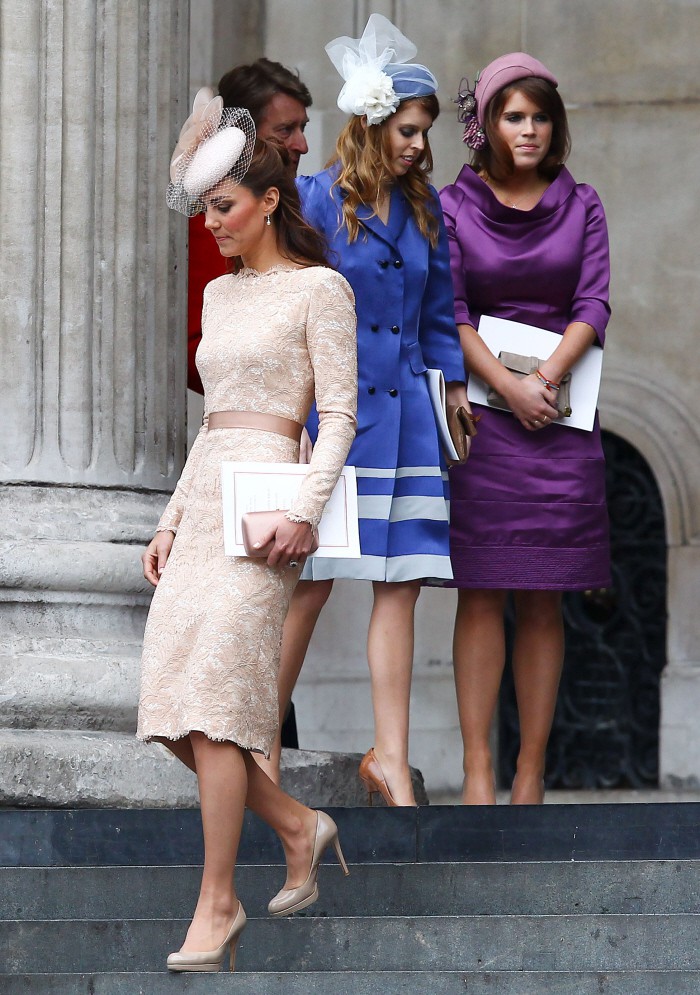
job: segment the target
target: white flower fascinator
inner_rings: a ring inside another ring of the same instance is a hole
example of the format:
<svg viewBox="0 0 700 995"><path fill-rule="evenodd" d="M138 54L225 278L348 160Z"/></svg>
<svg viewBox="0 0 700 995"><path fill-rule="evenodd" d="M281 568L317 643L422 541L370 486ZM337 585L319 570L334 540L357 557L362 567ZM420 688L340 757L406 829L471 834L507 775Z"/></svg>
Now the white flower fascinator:
<svg viewBox="0 0 700 995"><path fill-rule="evenodd" d="M166 199L169 207L191 217L206 209L201 197L224 180L234 185L241 182L250 164L256 136L255 126L249 111L241 108L224 108L221 96L215 97L212 90L206 87L199 90L194 101L192 113L183 126L171 159L170 176Z"/></svg>
<svg viewBox="0 0 700 995"><path fill-rule="evenodd" d="M401 101L437 92L437 81L432 73L423 65L407 63L417 54L417 47L407 38L383 15L374 12L369 18L361 38L355 39L344 36L335 39L326 45L326 52L345 83L338 97L338 107L346 113L365 117L370 125L379 124L396 111Z"/></svg>

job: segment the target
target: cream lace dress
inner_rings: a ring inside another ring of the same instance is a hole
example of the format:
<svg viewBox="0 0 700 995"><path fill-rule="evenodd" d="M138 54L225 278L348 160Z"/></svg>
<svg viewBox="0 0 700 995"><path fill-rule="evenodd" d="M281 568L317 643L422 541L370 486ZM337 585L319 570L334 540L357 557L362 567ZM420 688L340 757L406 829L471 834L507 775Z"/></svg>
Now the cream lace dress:
<svg viewBox="0 0 700 995"><path fill-rule="evenodd" d="M216 279L206 287L197 365L205 388L205 417L178 484L157 528L177 533L170 556L154 594L145 630L137 736L145 741L155 737L176 740L197 729L213 740L228 740L268 755L278 724L277 678L282 627L300 570L293 568L269 568L264 560L224 556L220 481L222 460L298 461L298 443L274 433L245 429L207 429L208 412L238 410L277 414L304 424L315 395L321 425L308 472L288 517L317 524L343 465L355 432L357 385L354 297L349 285L341 275L324 267L296 268L281 265L265 272L250 270Z"/></svg>

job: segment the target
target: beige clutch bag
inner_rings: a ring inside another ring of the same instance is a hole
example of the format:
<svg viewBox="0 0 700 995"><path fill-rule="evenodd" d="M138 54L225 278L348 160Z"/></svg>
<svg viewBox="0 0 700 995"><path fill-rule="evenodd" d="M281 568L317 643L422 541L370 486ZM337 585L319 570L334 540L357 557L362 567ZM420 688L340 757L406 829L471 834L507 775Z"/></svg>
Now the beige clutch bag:
<svg viewBox="0 0 700 995"><path fill-rule="evenodd" d="M544 361L536 357L528 356L502 351L498 357L499 361L511 372L517 377L522 378L537 371ZM572 374L568 372L562 377L557 395L557 408L561 417L569 417L572 412L570 401L570 387ZM491 387L487 395L487 402L490 406L509 411L510 409L505 399Z"/></svg>
<svg viewBox="0 0 700 995"><path fill-rule="evenodd" d="M263 546L256 547L256 542L262 542L287 514L286 510L248 512L243 515L241 520L243 544L247 556L256 558L261 557L267 557L273 548L274 541L269 541ZM314 528L310 554L318 549L319 544L317 532Z"/></svg>

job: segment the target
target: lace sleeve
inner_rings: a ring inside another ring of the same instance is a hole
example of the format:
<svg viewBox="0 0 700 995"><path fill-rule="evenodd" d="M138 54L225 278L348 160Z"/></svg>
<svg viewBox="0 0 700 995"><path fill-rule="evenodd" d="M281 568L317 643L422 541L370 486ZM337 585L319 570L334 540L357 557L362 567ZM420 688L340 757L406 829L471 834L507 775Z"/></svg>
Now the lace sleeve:
<svg viewBox="0 0 700 995"><path fill-rule="evenodd" d="M308 471L294 503L287 516L291 521L304 521L317 525L346 460L356 429L357 385L357 350L354 296L348 282L339 274L329 270L327 276L313 291L308 314L306 333L308 351L314 374L316 403L319 417L319 429Z"/></svg>
<svg viewBox="0 0 700 995"><path fill-rule="evenodd" d="M205 413L202 426L199 431L192 446L181 475L174 491L159 521L156 532L169 531L176 533L183 514L192 480L195 476L205 438L208 428L208 414Z"/></svg>
<svg viewBox="0 0 700 995"><path fill-rule="evenodd" d="M206 397L205 400L205 412L202 425L191 448L182 472L174 491L159 521L156 532L165 531L177 532L184 510L192 479L194 478L201 455L201 451L208 428L208 414L206 410ZM202 328L204 330L208 307L209 285L205 288L202 313Z"/></svg>

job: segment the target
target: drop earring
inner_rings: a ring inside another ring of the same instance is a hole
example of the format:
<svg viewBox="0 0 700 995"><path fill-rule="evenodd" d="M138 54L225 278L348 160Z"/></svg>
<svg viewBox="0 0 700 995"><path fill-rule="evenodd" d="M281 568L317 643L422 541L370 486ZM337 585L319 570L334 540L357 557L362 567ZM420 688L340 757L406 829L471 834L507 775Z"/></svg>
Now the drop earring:
<svg viewBox="0 0 700 995"><path fill-rule="evenodd" d="M266 216L265 222L267 226L271 226L271 216L272 215L268 214Z"/></svg>

